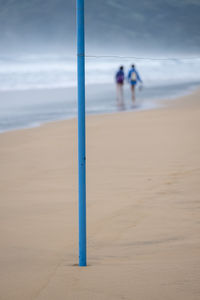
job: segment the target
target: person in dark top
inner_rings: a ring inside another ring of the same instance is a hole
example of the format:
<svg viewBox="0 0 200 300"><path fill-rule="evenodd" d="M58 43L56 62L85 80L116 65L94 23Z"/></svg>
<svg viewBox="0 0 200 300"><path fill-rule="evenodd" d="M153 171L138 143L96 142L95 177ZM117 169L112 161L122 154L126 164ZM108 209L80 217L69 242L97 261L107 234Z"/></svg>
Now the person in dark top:
<svg viewBox="0 0 200 300"><path fill-rule="evenodd" d="M117 72L115 77L117 89L117 105L121 107L122 106L124 105L123 92L124 79L125 79L124 71L124 67L122 66L120 66L119 70Z"/></svg>

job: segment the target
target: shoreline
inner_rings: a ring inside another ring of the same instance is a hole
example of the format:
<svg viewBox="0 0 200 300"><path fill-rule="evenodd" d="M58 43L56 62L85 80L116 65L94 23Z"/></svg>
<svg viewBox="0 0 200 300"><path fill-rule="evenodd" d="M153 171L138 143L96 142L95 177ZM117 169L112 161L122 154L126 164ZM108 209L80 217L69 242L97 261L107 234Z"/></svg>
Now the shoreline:
<svg viewBox="0 0 200 300"><path fill-rule="evenodd" d="M137 101L140 102L140 106L136 104L136 108L129 107L122 110L117 108L113 111L95 112L86 112L86 117L91 115L95 116L102 115L111 115L116 113L127 112L133 111L131 112L145 111L163 108L165 108L169 105L171 105L171 101L175 102L176 101L191 95L200 89L200 85L192 83L185 91L181 92L179 91L176 95L169 97L158 98L153 100L153 99L150 100L149 105L142 107L142 103L145 101L147 104L149 100L141 99ZM13 91L9 91L3 92L9 99L9 95L13 95L14 98L16 93L18 94L17 99L21 94L30 99L30 95L33 99L43 97L47 98L47 95L51 95L50 102L53 101L55 97L65 98L65 94L66 88L60 88L58 89L53 89L45 90L47 89L35 90ZM77 116L72 115L70 116L64 116L60 118L53 120L40 121L38 120L32 122L32 124L26 125L19 127L14 127L10 129L0 130L0 135L9 132L18 131L36 128L43 126L46 124L53 123L62 122L68 120L76 119ZM66 90L70 90L74 98L75 96L76 88L70 88ZM127 91L127 86L126 89ZM86 104L87 106L87 101Z"/></svg>

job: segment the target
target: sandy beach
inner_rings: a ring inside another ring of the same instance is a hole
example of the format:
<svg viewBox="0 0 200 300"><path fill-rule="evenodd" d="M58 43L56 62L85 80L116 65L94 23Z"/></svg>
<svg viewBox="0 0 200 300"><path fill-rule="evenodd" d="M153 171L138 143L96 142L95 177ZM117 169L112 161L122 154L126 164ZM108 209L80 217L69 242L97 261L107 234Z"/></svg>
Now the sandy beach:
<svg viewBox="0 0 200 300"><path fill-rule="evenodd" d="M115 300L119 299L156 300L200 300L200 140L199 136L200 122L200 90L191 95L169 102L168 107L149 111L127 112L87 117L87 222L88 244L88 268L78 268L78 202L77 179L77 121L73 120L51 123L37 128L4 133L0 135L0 187L1 191L0 204L0 300L7 300L63 300L96 299Z"/></svg>

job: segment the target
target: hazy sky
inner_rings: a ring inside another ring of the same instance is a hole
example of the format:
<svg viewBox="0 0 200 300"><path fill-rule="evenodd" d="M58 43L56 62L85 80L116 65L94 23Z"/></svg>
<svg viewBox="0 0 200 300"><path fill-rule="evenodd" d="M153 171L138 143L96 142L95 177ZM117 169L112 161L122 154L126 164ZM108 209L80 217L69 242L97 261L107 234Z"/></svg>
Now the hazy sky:
<svg viewBox="0 0 200 300"><path fill-rule="evenodd" d="M88 53L117 54L149 54L166 53L170 56L178 53L198 55L200 51L200 0L142 0L138 1L132 0L85 0L86 28L86 48ZM76 29L75 0L0 0L0 25L1 51L7 53L11 51L28 52L40 51L47 52L74 52L76 45Z"/></svg>

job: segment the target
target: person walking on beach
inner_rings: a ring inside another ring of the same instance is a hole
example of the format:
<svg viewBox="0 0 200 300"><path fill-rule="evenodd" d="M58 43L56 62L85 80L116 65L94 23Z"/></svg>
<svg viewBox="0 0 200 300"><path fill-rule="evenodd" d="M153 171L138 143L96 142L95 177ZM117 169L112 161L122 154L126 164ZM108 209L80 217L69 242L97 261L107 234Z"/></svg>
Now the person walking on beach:
<svg viewBox="0 0 200 300"><path fill-rule="evenodd" d="M138 82L142 83L142 81L138 72L136 69L134 63L131 67L131 68L128 73L128 81L130 84L131 90L131 94L133 105L135 102L135 87Z"/></svg>
<svg viewBox="0 0 200 300"><path fill-rule="evenodd" d="M124 67L122 66L120 66L119 70L117 72L115 77L116 81L117 91L117 105L121 107L124 105L123 92L123 87L125 75L124 74Z"/></svg>

